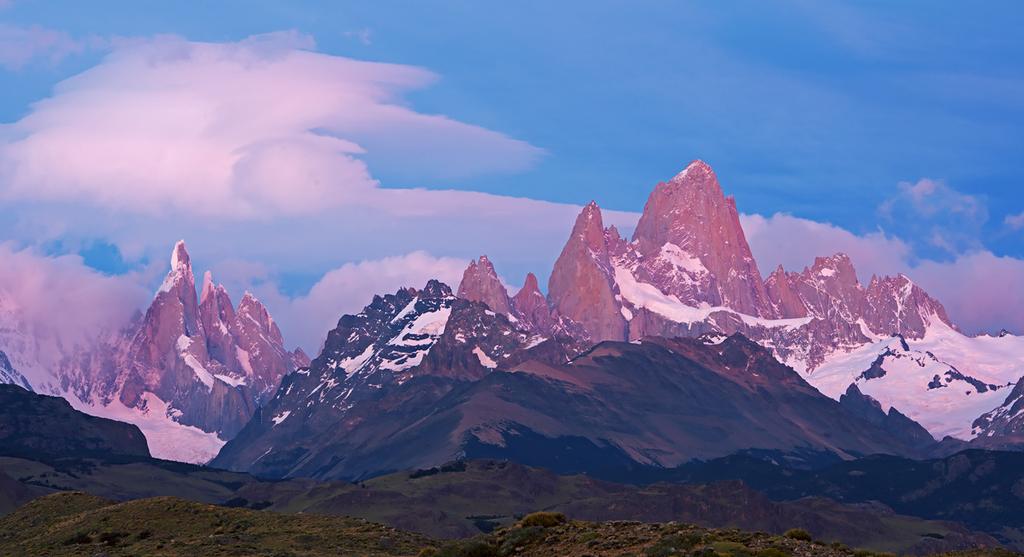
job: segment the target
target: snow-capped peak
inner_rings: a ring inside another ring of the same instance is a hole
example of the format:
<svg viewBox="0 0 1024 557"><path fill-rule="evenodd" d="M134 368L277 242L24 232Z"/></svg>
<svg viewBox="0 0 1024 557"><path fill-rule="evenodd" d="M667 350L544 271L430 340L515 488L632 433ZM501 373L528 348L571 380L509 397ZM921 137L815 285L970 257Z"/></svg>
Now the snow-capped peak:
<svg viewBox="0 0 1024 557"><path fill-rule="evenodd" d="M684 169L673 177L670 181L679 181L684 180L694 173L708 174L712 172L711 166L701 159L695 159L688 164Z"/></svg>

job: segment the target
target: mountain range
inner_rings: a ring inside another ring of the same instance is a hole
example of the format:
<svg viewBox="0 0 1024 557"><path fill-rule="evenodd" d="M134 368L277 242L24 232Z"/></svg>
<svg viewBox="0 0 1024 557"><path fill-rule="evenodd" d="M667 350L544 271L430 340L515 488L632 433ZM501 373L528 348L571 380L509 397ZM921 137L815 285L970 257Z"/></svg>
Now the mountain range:
<svg viewBox="0 0 1024 557"><path fill-rule="evenodd" d="M671 467L692 459L714 458L751 449L808 464L830 455L841 458L877 453L919 456L962 448L967 441L1004 448L1017 446L1019 390L1013 389L1024 374L1024 339L1010 335L969 337L960 332L939 302L905 276L875 277L862 286L850 258L843 254L821 257L800 273L778 269L763 280L741 228L734 199L725 197L711 168L697 160L674 178L656 186L629 241L613 227L604 228L597 204L584 206L550 275L546 297L532 272L516 295L510 295L486 255L470 263L456 292L437 282L376 298L361 313L342 317L309 368L286 378L280 391L218 456L212 464L277 477L361 478L390 470L427 466L453 458L507 458L568 473L633 463Z"/></svg>
<svg viewBox="0 0 1024 557"><path fill-rule="evenodd" d="M764 278L746 240L734 198L726 197L711 167L696 160L676 176L655 186L630 237L604 225L600 208L593 201L582 209L543 289L533 272L513 296L485 255L470 263L456 289L437 281L374 297L360 314L343 315L312 362L301 350L287 350L281 331L261 302L247 292L237 306L207 272L199 291L184 242L174 246L169 273L147 309L119 330L102 331L89 346L65 346L21 325L17 303L0 293L0 381L67 398L74 408L139 425L154 456L215 465L277 477L363 478L398 469L433 466L454 458L506 458L568 472L631 464L668 467L749 450L800 465L879 453L921 457L966 446L1018 449L1024 434L1024 338L1011 335L967 336L954 324L941 304L905 275L859 279L852 260L842 253L821 257L800 272L778 268Z"/></svg>

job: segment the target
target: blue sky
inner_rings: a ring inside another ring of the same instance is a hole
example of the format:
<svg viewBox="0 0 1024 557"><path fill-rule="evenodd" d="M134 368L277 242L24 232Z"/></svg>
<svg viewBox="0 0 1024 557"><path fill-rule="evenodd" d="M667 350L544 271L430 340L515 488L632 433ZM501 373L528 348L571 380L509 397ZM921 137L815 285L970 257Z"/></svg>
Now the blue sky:
<svg viewBox="0 0 1024 557"><path fill-rule="evenodd" d="M306 47L328 55L423 68L435 77L402 93L398 102L421 114L439 114L529 145L534 152L515 151L509 164L432 164L433 155L388 133L356 135L365 152L357 156L383 188L448 188L580 205L594 198L605 209L638 212L654 184L673 175L695 157L709 161L743 213L766 215L781 213L833 225L859 236L882 235L905 243L902 265L952 261L980 251L998 258L1024 259L1024 40L1024 7L1015 2L728 2L256 2L92 3L13 0L0 7L0 27L49 30L71 41L66 48L48 46L25 58L5 57L0 39L0 122L18 122L61 81L101 64L118 40L168 34L192 41L231 43L264 33L291 30L316 42ZM300 295L326 273L344 263L406 253L398 242L338 243L327 257L289 259L279 254L300 249L305 238L297 233L276 252L257 252L225 242L200 250L197 259L211 268L254 261L263 266L284 295ZM168 239L132 249L109 228L48 234L40 249L48 253L82 253L87 264L111 275L143 270L180 235L196 246L210 233L210 225L185 218L179 231L168 225L159 229ZM491 245L515 241L482 233L476 242L460 230L434 227L433 241L418 233L408 248L461 259L497 249L499 271L514 283L529 269L542 274L560 246L555 239L534 257ZM378 219L365 225L377 239L404 225ZM70 208L34 205L29 209L59 220ZM33 244L23 227L6 231L20 246ZM266 227L295 230L291 223L264 217ZM28 214L26 206L0 208L0 212ZM500 159L502 146L479 156Z"/></svg>

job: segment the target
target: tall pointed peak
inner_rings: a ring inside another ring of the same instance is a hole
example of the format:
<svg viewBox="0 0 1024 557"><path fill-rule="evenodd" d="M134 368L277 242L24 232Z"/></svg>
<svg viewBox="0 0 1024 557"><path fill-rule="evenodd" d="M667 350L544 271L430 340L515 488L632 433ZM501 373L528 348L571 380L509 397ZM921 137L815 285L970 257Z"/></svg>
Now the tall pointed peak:
<svg viewBox="0 0 1024 557"><path fill-rule="evenodd" d="M523 287L521 288L520 292L524 291L529 292L534 291L539 292L539 285L538 280L534 273L528 272L524 281Z"/></svg>
<svg viewBox="0 0 1024 557"><path fill-rule="evenodd" d="M695 159L688 164L684 169L673 177L670 182L684 181L700 177L715 177L713 169L704 161L700 159Z"/></svg>
<svg viewBox="0 0 1024 557"><path fill-rule="evenodd" d="M171 268L172 272L177 269L184 268L191 270L191 261L184 240L179 240L175 245L172 251L171 258Z"/></svg>
<svg viewBox="0 0 1024 557"><path fill-rule="evenodd" d="M208 270L204 272L202 285L200 299L200 303L203 303L214 291L214 285L211 271Z"/></svg>
<svg viewBox="0 0 1024 557"><path fill-rule="evenodd" d="M578 226L581 222L588 223L596 220L600 222L602 217L601 210L597 203L593 200L584 206L577 218L576 222Z"/></svg>
<svg viewBox="0 0 1024 557"><path fill-rule="evenodd" d="M526 299L534 297L544 298L542 293L540 292L538 278L530 271L526 276L523 285L513 298L513 305L518 309Z"/></svg>
<svg viewBox="0 0 1024 557"><path fill-rule="evenodd" d="M596 202L590 201L581 211L577 217L571 235L570 242L575 238L580 238L587 247L596 252L605 252L604 229L602 215L601 211Z"/></svg>
<svg viewBox="0 0 1024 557"><path fill-rule="evenodd" d="M262 306L262 304L254 294L250 291L246 289L240 302L240 307L242 304L251 305L257 305Z"/></svg>
<svg viewBox="0 0 1024 557"><path fill-rule="evenodd" d="M633 234L638 250L646 256L655 256L668 244L672 244L699 262L713 280L708 284L709 288L695 294L696 300L723 306L754 316L767 316L772 314L771 305L764 290L762 279L740 223L735 202L725 197L714 171L703 161L695 160L671 180L657 184L649 196Z"/></svg>
<svg viewBox="0 0 1024 557"><path fill-rule="evenodd" d="M190 258L185 245L184 240L179 240L175 245L172 251L170 262L171 266L169 271L157 293L157 295L177 289L178 285L183 283L189 286L180 292L185 292L188 288L192 288L191 298L195 298L194 285L194 276L192 270Z"/></svg>

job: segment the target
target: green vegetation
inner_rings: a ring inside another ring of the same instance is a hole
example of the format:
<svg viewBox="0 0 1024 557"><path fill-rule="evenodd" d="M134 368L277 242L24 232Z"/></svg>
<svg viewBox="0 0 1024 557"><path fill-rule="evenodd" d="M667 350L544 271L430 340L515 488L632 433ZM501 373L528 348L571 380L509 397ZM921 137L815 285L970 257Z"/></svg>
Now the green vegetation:
<svg viewBox="0 0 1024 557"><path fill-rule="evenodd" d="M811 541L812 537L810 533L803 529L798 528L794 528L786 531L784 534L785 537L792 539L804 541Z"/></svg>
<svg viewBox="0 0 1024 557"><path fill-rule="evenodd" d="M428 557L560 557L568 555L589 555L595 557L879 557L890 554L851 549L840 543L827 544L808 540L807 532L790 531L784 536L731 529L717 530L676 523L644 523L632 521L587 522L567 519L561 512L534 512L507 526L471 538L442 541L358 519L297 513L287 514L190 502L171 497L159 497L120 503L74 491L43 496L0 519L0 555L67 557L126 556L185 557L207 556L314 557L342 555ZM942 557L1011 557L1014 553L999 551L974 551Z"/></svg>
<svg viewBox="0 0 1024 557"><path fill-rule="evenodd" d="M227 556L306 557L333 555L413 555L432 542L428 538L358 519L304 515L290 515L229 508L162 497L118 503L78 492L66 492L46 496L29 503L8 516L0 518L0 555L95 556Z"/></svg>
<svg viewBox="0 0 1024 557"><path fill-rule="evenodd" d="M522 527L531 527L535 526L543 528L553 527L566 522L565 514L553 512L535 512L524 517L521 522Z"/></svg>

